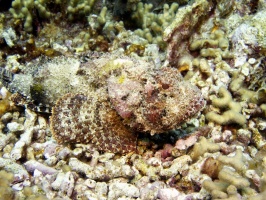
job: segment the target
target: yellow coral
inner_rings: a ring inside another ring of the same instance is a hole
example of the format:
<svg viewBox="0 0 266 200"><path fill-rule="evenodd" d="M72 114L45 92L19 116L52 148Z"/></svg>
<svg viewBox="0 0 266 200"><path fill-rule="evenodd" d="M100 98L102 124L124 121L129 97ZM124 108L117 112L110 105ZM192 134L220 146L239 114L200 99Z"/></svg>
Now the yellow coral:
<svg viewBox="0 0 266 200"><path fill-rule="evenodd" d="M240 104L237 102L233 101L232 97L230 93L226 88L222 87L219 90L219 92L220 98L216 98L212 100L213 105L221 109L229 109L221 114L219 114L213 111L209 112L206 114L206 118L208 121L212 121L216 123L224 125L227 124L234 123L244 126L246 122L246 117L240 113L242 108Z"/></svg>
<svg viewBox="0 0 266 200"><path fill-rule="evenodd" d="M125 77L126 76L123 75L119 76L117 80L119 84L121 84L125 81Z"/></svg>
<svg viewBox="0 0 266 200"><path fill-rule="evenodd" d="M14 194L14 192L10 186L10 184L13 180L14 177L13 174L7 172L2 170L1 172L0 170L0 200L3 200L14 199L15 192Z"/></svg>

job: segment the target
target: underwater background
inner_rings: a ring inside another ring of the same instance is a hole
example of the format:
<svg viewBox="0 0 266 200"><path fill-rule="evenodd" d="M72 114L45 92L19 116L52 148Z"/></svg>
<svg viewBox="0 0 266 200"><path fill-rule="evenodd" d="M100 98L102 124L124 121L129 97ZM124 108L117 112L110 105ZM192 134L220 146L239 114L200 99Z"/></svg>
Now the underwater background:
<svg viewBox="0 0 266 200"><path fill-rule="evenodd" d="M266 193L266 83L266 0L150 0L53 0L0 0L0 200L44 199L107 200L154 200L265 199Z"/></svg>

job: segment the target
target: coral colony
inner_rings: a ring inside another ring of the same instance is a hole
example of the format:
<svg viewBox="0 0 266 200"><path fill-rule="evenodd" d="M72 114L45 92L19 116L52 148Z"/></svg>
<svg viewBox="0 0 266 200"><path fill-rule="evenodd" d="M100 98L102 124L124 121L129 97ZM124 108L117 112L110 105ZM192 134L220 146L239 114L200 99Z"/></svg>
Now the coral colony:
<svg viewBox="0 0 266 200"><path fill-rule="evenodd" d="M184 0L167 1L125 0L106 1L96 0L58 0L54 1L42 0L16 0L0 1L0 158L0 200L15 199L56 199L129 200L250 199L261 200L265 199L266 167L266 139L266 83L265 78L266 58L266 0L196 0L192 1Z"/></svg>

